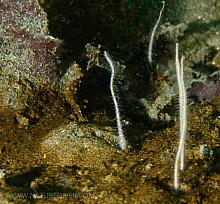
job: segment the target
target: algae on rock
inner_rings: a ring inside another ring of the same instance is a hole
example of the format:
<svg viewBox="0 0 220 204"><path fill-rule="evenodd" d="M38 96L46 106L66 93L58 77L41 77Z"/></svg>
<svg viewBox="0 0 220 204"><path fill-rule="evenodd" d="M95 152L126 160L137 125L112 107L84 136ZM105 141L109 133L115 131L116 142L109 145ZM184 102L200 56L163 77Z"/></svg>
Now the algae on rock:
<svg viewBox="0 0 220 204"><path fill-rule="evenodd" d="M2 106L11 108L19 112L23 112L27 107L31 110L32 106L41 103L38 98L43 92L47 95L45 100L49 100L50 94L56 90L58 91L64 88L59 84L60 76L60 59L61 41L49 35L48 27L47 16L36 0L23 1L19 0L14 1L10 0L1 0L0 3L0 78L0 101ZM75 80L73 89L77 87L82 74L78 72L75 72L76 75L73 81ZM77 111L79 111L79 107L74 103L70 104L76 106ZM69 97L70 96L64 94L64 98Z"/></svg>

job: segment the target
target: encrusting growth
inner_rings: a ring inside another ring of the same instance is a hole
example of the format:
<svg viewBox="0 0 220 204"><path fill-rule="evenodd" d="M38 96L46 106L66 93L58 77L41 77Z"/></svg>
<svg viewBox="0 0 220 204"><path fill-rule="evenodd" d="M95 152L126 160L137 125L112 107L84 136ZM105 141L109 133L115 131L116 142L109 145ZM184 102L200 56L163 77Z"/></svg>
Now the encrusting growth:
<svg viewBox="0 0 220 204"><path fill-rule="evenodd" d="M160 11L160 13L157 21L155 25L151 34L149 45L148 50L148 60L150 64L151 66L152 64L152 55L153 43L155 34L157 29L160 22L160 21L162 14L163 11L165 6L165 1L162 1L163 6L162 7Z"/></svg>
<svg viewBox="0 0 220 204"><path fill-rule="evenodd" d="M178 149L176 155L175 163L174 168L174 187L177 191L179 188L179 170L183 170L184 168L184 155L185 141L187 133L187 97L186 92L183 75L183 64L184 58L182 55L181 60L180 62L179 57L179 46L177 42L176 44L176 54L175 58L176 66L176 71L177 79L179 94L179 112L180 132L180 137Z"/></svg>
<svg viewBox="0 0 220 204"><path fill-rule="evenodd" d="M116 95L114 88L115 78L115 67L116 67L113 61L108 53L109 52L104 51L104 56L108 63L111 69L110 89L112 97L114 104L116 116L117 124L118 133L119 137L119 145L121 149L126 149L127 147L126 142L123 131L122 126L120 114L120 112L117 100Z"/></svg>

